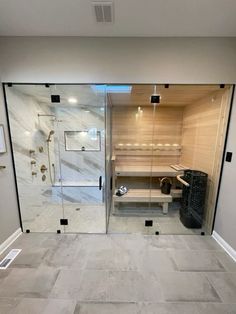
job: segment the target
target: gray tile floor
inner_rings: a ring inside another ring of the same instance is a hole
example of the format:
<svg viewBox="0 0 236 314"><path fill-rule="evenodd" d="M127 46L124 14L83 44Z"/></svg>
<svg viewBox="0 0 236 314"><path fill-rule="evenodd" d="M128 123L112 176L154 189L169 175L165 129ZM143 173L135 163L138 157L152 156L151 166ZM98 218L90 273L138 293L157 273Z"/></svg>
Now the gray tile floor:
<svg viewBox="0 0 236 314"><path fill-rule="evenodd" d="M179 236L164 235L158 236L130 235L96 235L34 234L23 234L10 248L22 248L23 250L7 270L0 270L0 313L48 314L100 314L165 314L169 313L194 314L231 314L236 313L236 264L218 245L210 236L185 235ZM0 257L5 256L9 250Z"/></svg>

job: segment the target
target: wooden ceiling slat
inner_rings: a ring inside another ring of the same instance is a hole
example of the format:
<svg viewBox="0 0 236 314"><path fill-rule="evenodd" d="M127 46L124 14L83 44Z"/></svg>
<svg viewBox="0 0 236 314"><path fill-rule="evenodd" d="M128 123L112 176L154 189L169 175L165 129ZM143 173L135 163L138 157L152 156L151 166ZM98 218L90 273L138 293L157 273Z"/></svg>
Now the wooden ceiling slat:
<svg viewBox="0 0 236 314"><path fill-rule="evenodd" d="M208 95L221 90L219 85L169 85L169 88L167 88L163 85L156 85L157 93L161 95L161 106L185 106L194 102ZM146 106L150 105L150 97L154 90L154 85L132 85L132 89L131 93L109 93L112 105L117 106L117 105L132 106Z"/></svg>

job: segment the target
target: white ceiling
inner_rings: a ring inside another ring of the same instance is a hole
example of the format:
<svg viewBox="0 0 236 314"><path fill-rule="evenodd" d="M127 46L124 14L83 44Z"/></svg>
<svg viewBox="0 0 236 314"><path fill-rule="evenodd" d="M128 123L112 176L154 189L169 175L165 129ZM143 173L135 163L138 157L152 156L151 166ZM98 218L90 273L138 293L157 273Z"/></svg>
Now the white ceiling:
<svg viewBox="0 0 236 314"><path fill-rule="evenodd" d="M114 0L115 16L114 24L96 24L90 0L0 0L0 36L109 36L113 37L118 36L206 36L236 36L236 0Z"/></svg>

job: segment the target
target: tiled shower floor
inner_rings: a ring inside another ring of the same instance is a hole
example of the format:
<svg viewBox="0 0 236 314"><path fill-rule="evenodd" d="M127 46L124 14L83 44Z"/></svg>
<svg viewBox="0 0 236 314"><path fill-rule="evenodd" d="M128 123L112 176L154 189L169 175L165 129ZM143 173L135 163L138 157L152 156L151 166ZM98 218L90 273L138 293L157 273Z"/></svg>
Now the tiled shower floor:
<svg viewBox="0 0 236 314"><path fill-rule="evenodd" d="M24 230L28 229L32 232L55 232L58 230L64 231L70 233L106 233L106 217L105 206L93 205L85 205L77 204L73 203L72 205L66 204L64 206L64 213L60 206L54 205L49 205L41 206L37 213L30 219L24 219L23 222ZM64 218L68 219L69 224L66 226L60 226L60 218ZM26 212L24 216L27 217Z"/></svg>

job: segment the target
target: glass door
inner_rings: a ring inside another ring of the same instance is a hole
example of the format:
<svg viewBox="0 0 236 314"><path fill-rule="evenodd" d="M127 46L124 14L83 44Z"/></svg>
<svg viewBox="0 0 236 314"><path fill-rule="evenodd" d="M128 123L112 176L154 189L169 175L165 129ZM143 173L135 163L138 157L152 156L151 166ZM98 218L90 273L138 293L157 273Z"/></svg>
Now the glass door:
<svg viewBox="0 0 236 314"><path fill-rule="evenodd" d="M55 87L55 94L60 96L60 101L55 108L55 113L58 123L59 140L60 162L60 167L61 173L60 182L62 190L64 232L79 233L106 233L106 227L105 182L105 115L106 111L105 90L105 85L59 85Z"/></svg>
<svg viewBox="0 0 236 314"><path fill-rule="evenodd" d="M60 232L105 233L106 231L105 181L105 128L106 102L104 85L66 85L44 84L40 85L28 84L13 84L5 87L16 175L17 184L23 228L24 232Z"/></svg>
<svg viewBox="0 0 236 314"><path fill-rule="evenodd" d="M55 104L51 100L51 91L48 85L19 84L5 85L6 98L9 120L17 185L23 229L24 232L56 232L61 231L60 220L63 214L62 209L62 202L61 183L57 184L61 175L60 170L59 145L59 134L57 128L57 120L55 114Z"/></svg>

